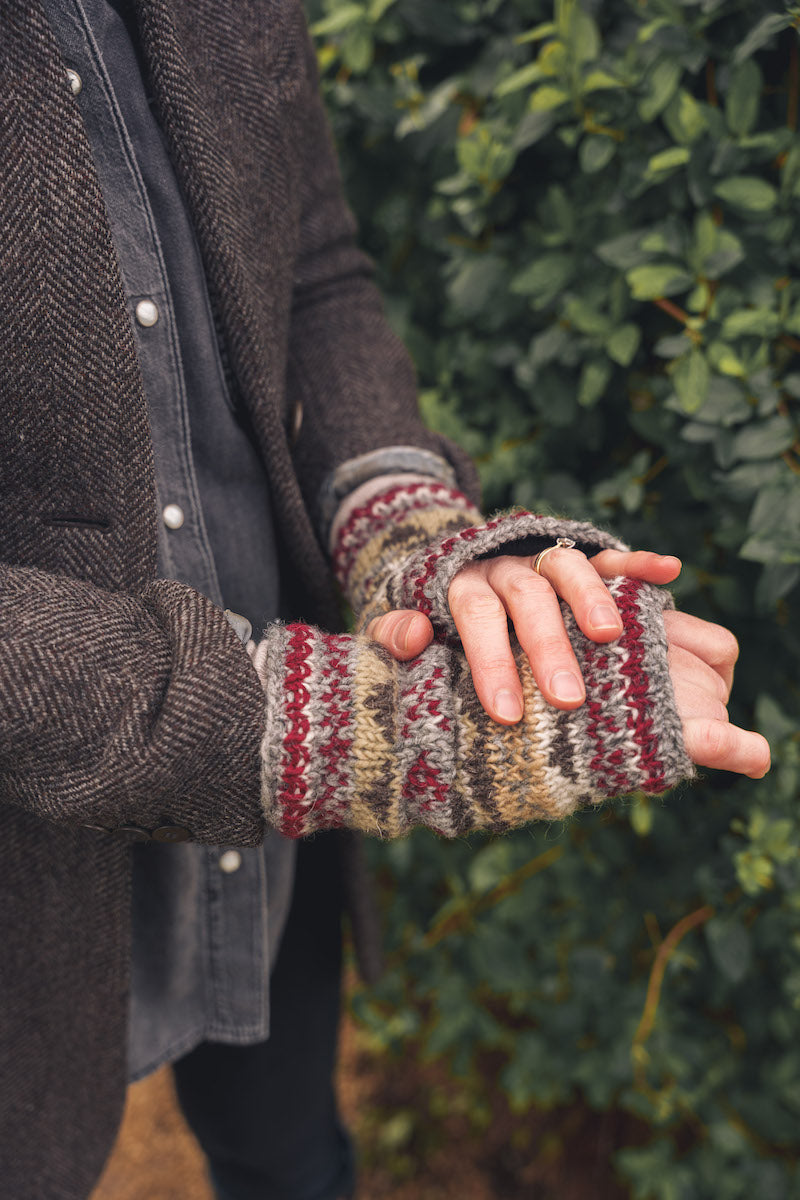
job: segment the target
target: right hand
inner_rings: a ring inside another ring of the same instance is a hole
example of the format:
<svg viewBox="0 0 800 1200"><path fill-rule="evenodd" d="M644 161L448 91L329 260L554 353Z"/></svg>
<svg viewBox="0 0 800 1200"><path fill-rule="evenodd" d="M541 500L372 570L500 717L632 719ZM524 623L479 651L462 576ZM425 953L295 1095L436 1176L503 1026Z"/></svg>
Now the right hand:
<svg viewBox="0 0 800 1200"><path fill-rule="evenodd" d="M727 629L685 613L670 611L663 613L668 640L668 661L687 753L698 766L727 770L755 778L762 778L770 768L770 747L763 735L742 729L730 723L727 708L738 651L736 639Z"/></svg>

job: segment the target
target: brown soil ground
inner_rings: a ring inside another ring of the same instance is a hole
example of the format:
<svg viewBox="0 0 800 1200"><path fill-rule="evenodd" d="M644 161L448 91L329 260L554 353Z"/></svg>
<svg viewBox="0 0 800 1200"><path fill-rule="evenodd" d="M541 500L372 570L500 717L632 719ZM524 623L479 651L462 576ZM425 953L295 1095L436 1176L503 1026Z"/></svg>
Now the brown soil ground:
<svg viewBox="0 0 800 1200"><path fill-rule="evenodd" d="M468 1117L466 1097L440 1066L420 1065L409 1055L400 1063L372 1053L349 1017L343 1027L339 1088L342 1110L357 1139L362 1160L358 1200L624 1200L629 1193L620 1187L609 1162L614 1150L637 1133L622 1114L597 1115L578 1107L512 1117L500 1095L489 1096L482 1130ZM201 1154L176 1105L170 1072L165 1069L130 1088L123 1125L113 1154L91 1200L214 1200Z"/></svg>

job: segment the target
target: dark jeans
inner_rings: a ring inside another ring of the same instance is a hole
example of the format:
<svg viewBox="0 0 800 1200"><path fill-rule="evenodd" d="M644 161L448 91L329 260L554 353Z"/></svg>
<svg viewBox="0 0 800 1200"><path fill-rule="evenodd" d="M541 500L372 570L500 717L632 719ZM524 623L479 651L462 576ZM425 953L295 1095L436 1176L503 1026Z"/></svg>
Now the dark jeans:
<svg viewBox="0 0 800 1200"><path fill-rule="evenodd" d="M174 1065L179 1103L210 1162L212 1177L220 1200L335 1200L353 1191L354 1163L351 1143L339 1120L332 1082L340 1005L342 885L338 849L333 838L320 836L299 847L294 897L271 982L271 1034L268 1040L249 1048L205 1043Z"/></svg>

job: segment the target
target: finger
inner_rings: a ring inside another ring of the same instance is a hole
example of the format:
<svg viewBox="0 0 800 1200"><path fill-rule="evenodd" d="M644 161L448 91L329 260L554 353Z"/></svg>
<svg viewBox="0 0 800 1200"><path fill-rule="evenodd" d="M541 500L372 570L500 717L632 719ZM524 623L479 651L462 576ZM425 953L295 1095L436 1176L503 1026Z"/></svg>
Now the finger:
<svg viewBox="0 0 800 1200"><path fill-rule="evenodd" d="M690 679L673 679L673 687L677 711L683 724L690 719L707 719L727 723L729 719L728 711L725 705L705 688L694 683Z"/></svg>
<svg viewBox="0 0 800 1200"><path fill-rule="evenodd" d="M621 635L623 624L615 603L593 564L589 562L581 552L574 549L556 548L542 559L539 573L569 605L579 626L586 636L597 642L610 642ZM499 580L501 572L507 572L514 567L515 559L505 557L493 561ZM520 564L528 560L515 560Z"/></svg>
<svg viewBox="0 0 800 1200"><path fill-rule="evenodd" d="M513 667L507 629L507 615L512 618L517 638L529 659L534 679L547 702L561 709L576 709L585 699L585 688L578 664L565 629L560 607L552 587L530 570L526 560L506 557L479 565L475 572L463 571L451 584L450 605L473 675L479 696L490 714L497 701L484 702L506 688L510 680L509 662ZM498 622L482 624L473 606L484 606Z"/></svg>
<svg viewBox="0 0 800 1200"><path fill-rule="evenodd" d="M430 621L424 614L413 610L394 610L370 621L365 633L377 641L399 661L406 661L415 657L430 644L433 638L433 629Z"/></svg>
<svg viewBox="0 0 800 1200"><path fill-rule="evenodd" d="M770 755L769 744L760 734L743 730L731 724L705 718L689 718L683 725L685 748L696 765L731 771L754 778L762 778L770 768Z"/></svg>
<svg viewBox="0 0 800 1200"><path fill-rule="evenodd" d="M680 573L682 565L680 559L671 555L662 555L648 551L623 551L605 550L593 556L589 560L602 577L611 577L621 575L656 584L666 584L674 581Z"/></svg>
<svg viewBox="0 0 800 1200"><path fill-rule="evenodd" d="M462 569L451 583L448 592L448 604L470 667L477 696L488 715L501 724L513 724L519 721L523 713L522 689L510 645L506 611L501 600L485 579L485 564L475 564Z"/></svg>
<svg viewBox="0 0 800 1200"><path fill-rule="evenodd" d="M694 654L712 667L722 678L729 693L732 686L735 663L738 659L739 647L735 637L728 629L686 613L667 611L664 615L664 625L670 645L680 646Z"/></svg>
<svg viewBox="0 0 800 1200"><path fill-rule="evenodd" d="M674 687L684 684L694 687L724 707L729 697L729 691L719 673L696 655L678 645L670 644L668 648L668 664Z"/></svg>

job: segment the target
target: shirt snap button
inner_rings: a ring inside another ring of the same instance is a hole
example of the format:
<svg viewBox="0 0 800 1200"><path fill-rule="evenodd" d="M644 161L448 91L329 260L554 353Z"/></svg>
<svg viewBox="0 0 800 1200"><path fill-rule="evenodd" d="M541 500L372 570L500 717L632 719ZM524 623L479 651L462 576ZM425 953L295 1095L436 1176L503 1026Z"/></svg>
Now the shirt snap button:
<svg viewBox="0 0 800 1200"><path fill-rule="evenodd" d="M165 506L162 513L162 517L165 525L170 529L175 530L181 528L184 523L185 517L183 510L178 504L170 503Z"/></svg>
<svg viewBox="0 0 800 1200"><path fill-rule="evenodd" d="M231 849L224 852L220 857L219 862L219 866L222 871L227 874L231 874L235 872L240 868L242 861L242 857L239 851Z"/></svg>
<svg viewBox="0 0 800 1200"><path fill-rule="evenodd" d="M139 325L145 327L151 327L155 325L159 318L159 311L157 305L151 300L145 299L140 301L136 304L135 313L136 319Z"/></svg>

